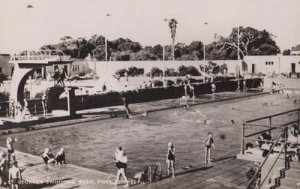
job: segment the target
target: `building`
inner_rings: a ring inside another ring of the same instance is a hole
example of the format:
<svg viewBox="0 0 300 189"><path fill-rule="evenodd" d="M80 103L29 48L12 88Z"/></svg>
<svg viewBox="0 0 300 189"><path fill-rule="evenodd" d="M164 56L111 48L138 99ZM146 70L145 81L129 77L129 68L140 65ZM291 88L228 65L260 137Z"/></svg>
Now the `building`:
<svg viewBox="0 0 300 189"><path fill-rule="evenodd" d="M298 46L292 48L291 51L291 55L300 55L300 45L296 45Z"/></svg>
<svg viewBox="0 0 300 189"><path fill-rule="evenodd" d="M13 65L11 64L9 64L10 56L9 54L0 54L0 74L2 74L7 77L10 78L11 78L13 70Z"/></svg>
<svg viewBox="0 0 300 189"><path fill-rule="evenodd" d="M268 75L271 75L275 73L278 74L287 74L287 75L296 73L300 73L300 56L295 56L291 55L287 56L281 55L275 55L271 56L246 56L244 57L244 61L247 65L247 69L245 70L243 69L244 72L256 74L260 73Z"/></svg>

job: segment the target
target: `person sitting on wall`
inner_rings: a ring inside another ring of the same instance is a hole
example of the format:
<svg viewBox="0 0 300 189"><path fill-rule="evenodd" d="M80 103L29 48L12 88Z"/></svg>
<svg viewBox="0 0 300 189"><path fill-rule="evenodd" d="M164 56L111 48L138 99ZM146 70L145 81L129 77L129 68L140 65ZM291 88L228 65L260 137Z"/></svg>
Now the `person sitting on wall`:
<svg viewBox="0 0 300 189"><path fill-rule="evenodd" d="M46 165L50 163L56 163L56 161L54 155L51 153L49 148L45 148L44 152L42 156L43 160L45 164Z"/></svg>
<svg viewBox="0 0 300 189"><path fill-rule="evenodd" d="M64 148L60 148L60 149L57 153L55 157L56 163L59 169L61 166L61 165L66 164L65 157L65 155Z"/></svg>
<svg viewBox="0 0 300 189"><path fill-rule="evenodd" d="M141 183L143 184L147 182L149 182L147 181L151 179L149 178L148 177L149 171L151 175L151 170L150 172L151 168L147 166L146 166L143 171L139 172L134 175L134 179L137 180L137 183Z"/></svg>

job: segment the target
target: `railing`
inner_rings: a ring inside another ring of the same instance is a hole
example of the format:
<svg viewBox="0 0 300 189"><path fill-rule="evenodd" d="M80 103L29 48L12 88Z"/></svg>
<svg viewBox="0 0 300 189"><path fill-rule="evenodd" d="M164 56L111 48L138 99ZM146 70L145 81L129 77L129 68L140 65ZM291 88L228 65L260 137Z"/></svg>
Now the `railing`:
<svg viewBox="0 0 300 189"><path fill-rule="evenodd" d="M300 108L296 109L295 109L287 111L280 113L262 117L250 120L244 122L242 126L241 148L241 154L244 154L245 150L245 140L249 138L250 137L261 134L267 132L271 135L272 131L273 130L280 129L283 127L293 124L297 124L297 125L299 129L300 123ZM273 118L284 115L290 114L291 113L297 113L297 119L293 121L288 122L283 124L275 124L272 122ZM268 128L257 132L256 132L245 135L245 129L250 126L253 127L261 127ZM265 120L267 119L269 123L268 125L262 124L258 124L254 122Z"/></svg>
<svg viewBox="0 0 300 189"><path fill-rule="evenodd" d="M70 56L65 55L62 50L41 50L39 51L26 51L22 53L12 55L10 61L26 61L31 60L36 61L40 60L41 61L68 61L70 60Z"/></svg>
<svg viewBox="0 0 300 189"><path fill-rule="evenodd" d="M19 114L22 114L22 111L24 111L24 107L22 107L22 110L18 109L14 101L3 101L5 102L0 102L0 116L3 117L10 117L14 118L21 115L17 115ZM42 99L35 99L31 100L28 100L28 106L27 108L31 115L45 114L47 111L47 104L45 101L44 103Z"/></svg>
<svg viewBox="0 0 300 189"><path fill-rule="evenodd" d="M256 171L254 175L247 185L246 189L251 189L256 188L260 189L265 183L267 179L272 171L279 158L282 154L283 150L285 150L284 153L284 160L286 161L286 156L287 138L287 128L284 128L275 141L276 142L268 141L272 143L274 143L273 144L266 157L259 167ZM279 142L283 135L284 137L285 135L285 142L278 154L278 155L268 171L264 178L259 178L259 175L261 174L261 171L264 165L265 165L273 151L276 145L277 144L281 143ZM260 179L260 182L258 184L257 181L259 179ZM285 163L286 166L286 162Z"/></svg>
<svg viewBox="0 0 300 189"><path fill-rule="evenodd" d="M300 107L299 109L295 109L276 114L271 115L258 118L246 121L242 124L241 154L245 154L245 140L260 141L267 142L272 144L268 153L257 170L256 170L255 174L248 184L246 188L249 189L256 188L260 188L264 185L278 160L284 151L284 156L285 164L286 166L286 158L287 138L287 134L288 126L295 124L299 129L300 123ZM262 169L268 160L276 145L277 144L282 144L282 148L279 152L277 157L272 159L275 159L267 173L263 178L259 178L260 173ZM269 135L271 135L273 130L281 130L275 141L267 140L254 139L253 136L259 135L263 133L269 132ZM277 117L286 115L290 115L295 112L297 119L292 121L287 121L284 123L278 124L274 124L274 118ZM262 130L246 134L245 135L245 131L248 127L252 128L259 127L263 128ZM285 135L285 140L284 144L280 142L281 137ZM255 122L262 121L266 121L267 119L268 124L257 123ZM259 184L255 185L258 181L257 179L261 179L260 180Z"/></svg>

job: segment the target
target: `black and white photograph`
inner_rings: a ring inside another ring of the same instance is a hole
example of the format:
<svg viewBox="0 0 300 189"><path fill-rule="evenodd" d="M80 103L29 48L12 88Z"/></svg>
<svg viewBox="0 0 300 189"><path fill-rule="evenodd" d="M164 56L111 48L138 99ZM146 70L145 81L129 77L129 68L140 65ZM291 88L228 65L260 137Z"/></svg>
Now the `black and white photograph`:
<svg viewBox="0 0 300 189"><path fill-rule="evenodd" d="M114 189L118 188L151 189L300 189L300 0L0 0L0 189Z"/></svg>

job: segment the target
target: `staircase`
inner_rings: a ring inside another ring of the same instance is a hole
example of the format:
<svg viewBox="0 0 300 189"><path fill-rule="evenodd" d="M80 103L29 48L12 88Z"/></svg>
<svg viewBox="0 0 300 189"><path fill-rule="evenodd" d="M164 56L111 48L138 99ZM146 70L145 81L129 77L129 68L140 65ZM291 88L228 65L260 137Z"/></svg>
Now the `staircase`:
<svg viewBox="0 0 300 189"><path fill-rule="evenodd" d="M300 162L290 162L290 164L289 169L285 171L285 177L280 180L280 187L279 185L278 189L299 189L300 187Z"/></svg>

